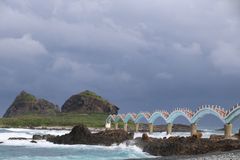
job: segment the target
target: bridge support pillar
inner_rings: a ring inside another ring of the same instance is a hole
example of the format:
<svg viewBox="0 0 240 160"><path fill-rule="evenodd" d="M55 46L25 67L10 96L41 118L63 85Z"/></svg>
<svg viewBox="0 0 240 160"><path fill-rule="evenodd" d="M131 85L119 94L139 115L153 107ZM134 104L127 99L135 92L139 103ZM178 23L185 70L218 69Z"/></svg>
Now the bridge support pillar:
<svg viewBox="0 0 240 160"><path fill-rule="evenodd" d="M191 136L197 133L197 126L194 122L192 125L191 123Z"/></svg>
<svg viewBox="0 0 240 160"><path fill-rule="evenodd" d="M167 126L167 135L172 133L172 128L173 124L172 123L168 123Z"/></svg>
<svg viewBox="0 0 240 160"><path fill-rule="evenodd" d="M126 123L124 123L124 131L126 131L127 133L128 129L128 124Z"/></svg>
<svg viewBox="0 0 240 160"><path fill-rule="evenodd" d="M118 123L115 123L115 130L119 129L118 128Z"/></svg>
<svg viewBox="0 0 240 160"><path fill-rule="evenodd" d="M139 130L139 123L136 123L135 126L135 132L138 132Z"/></svg>
<svg viewBox="0 0 240 160"><path fill-rule="evenodd" d="M232 124L230 123L226 124L224 126L224 134L225 138L230 138L232 135Z"/></svg>
<svg viewBox="0 0 240 160"><path fill-rule="evenodd" d="M111 122L106 122L105 127L107 129L111 129Z"/></svg>
<svg viewBox="0 0 240 160"><path fill-rule="evenodd" d="M149 123L149 132L150 134L153 133L153 124L151 123Z"/></svg>

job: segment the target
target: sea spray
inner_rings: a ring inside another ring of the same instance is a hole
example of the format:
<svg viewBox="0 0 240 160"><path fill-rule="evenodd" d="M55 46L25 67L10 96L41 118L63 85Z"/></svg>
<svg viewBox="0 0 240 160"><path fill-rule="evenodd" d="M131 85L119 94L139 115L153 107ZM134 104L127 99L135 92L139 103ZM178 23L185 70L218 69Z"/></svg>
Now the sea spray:
<svg viewBox="0 0 240 160"><path fill-rule="evenodd" d="M44 140L40 140L35 143L31 143L30 140L8 140L8 138L13 137L22 137L31 138L34 134L38 134L45 133L45 134L54 133L55 136L57 133L64 134L64 132L56 130L56 131L51 130L47 131L40 130L22 129L0 129L0 140L4 143L0 144L0 153L1 151L0 159L10 159L19 160L23 159L30 160L34 159L43 160L51 158L56 159L61 159L65 160L72 159L94 159L98 160L105 159L117 159L140 158L146 158L153 157L148 154L141 151L142 150L135 146L128 143L123 143L119 145L106 146L94 145L60 145L51 143ZM2 135L5 135L3 140Z"/></svg>

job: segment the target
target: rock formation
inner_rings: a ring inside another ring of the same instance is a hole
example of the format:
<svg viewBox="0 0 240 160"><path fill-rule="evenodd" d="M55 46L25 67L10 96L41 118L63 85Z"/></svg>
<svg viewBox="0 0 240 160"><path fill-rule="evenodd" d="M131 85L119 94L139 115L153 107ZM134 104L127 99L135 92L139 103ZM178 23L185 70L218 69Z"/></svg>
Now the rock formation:
<svg viewBox="0 0 240 160"><path fill-rule="evenodd" d="M190 155L205 154L210 152L225 151L235 150L240 149L240 141L238 140L224 139L207 139L201 138L203 139L194 136L192 137L173 137L160 139L154 138L149 137L147 140L145 136L141 137L143 138L136 138L135 141L135 145L136 145L144 150L143 151L156 156L163 156L184 155Z"/></svg>
<svg viewBox="0 0 240 160"><path fill-rule="evenodd" d="M38 99L34 96L24 91L22 91L15 99L13 103L11 105L7 110L3 117L11 117L27 115L48 115L46 116L52 115L56 115L59 111L59 110L58 106L46 100L42 99Z"/></svg>
<svg viewBox="0 0 240 160"><path fill-rule="evenodd" d="M119 144L127 140L133 139L133 134L125 132L124 130L109 130L103 131L96 133L92 134L89 130L88 128L81 124L82 125L75 126L69 134L66 134L61 136L51 137L47 138L48 141L58 144L79 144L98 145L104 145L109 146L115 143L118 144Z"/></svg>
<svg viewBox="0 0 240 160"><path fill-rule="evenodd" d="M106 100L104 99L100 96L93 92L87 90L85 91L80 93L72 96L66 101L62 107L62 112L69 112L88 113L104 113L113 114L117 114L119 109L118 107L110 103Z"/></svg>

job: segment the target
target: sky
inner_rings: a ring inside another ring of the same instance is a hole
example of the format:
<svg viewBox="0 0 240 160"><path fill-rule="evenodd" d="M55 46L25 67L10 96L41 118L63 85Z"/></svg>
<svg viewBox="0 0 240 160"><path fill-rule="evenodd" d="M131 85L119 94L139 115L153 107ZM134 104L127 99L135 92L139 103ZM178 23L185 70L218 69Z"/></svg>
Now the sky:
<svg viewBox="0 0 240 160"><path fill-rule="evenodd" d="M240 2L236 0L138 0L50 0L46 1L38 0L0 0L0 115L4 114L5 110L9 107L16 96L23 90L62 106L65 100L72 95L88 89L95 92L116 105L120 108L120 113L146 111L151 112L158 109L162 109L170 111L177 107L188 107L194 110L200 105L209 104L215 104L228 108L240 102Z"/></svg>

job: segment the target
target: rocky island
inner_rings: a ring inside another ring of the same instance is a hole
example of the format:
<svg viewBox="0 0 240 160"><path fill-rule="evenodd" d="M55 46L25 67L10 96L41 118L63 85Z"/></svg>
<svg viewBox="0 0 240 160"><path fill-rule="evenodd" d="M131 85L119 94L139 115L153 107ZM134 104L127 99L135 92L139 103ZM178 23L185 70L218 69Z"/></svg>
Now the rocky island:
<svg viewBox="0 0 240 160"><path fill-rule="evenodd" d="M119 109L117 106L112 104L100 96L93 92L88 90L85 91L75 95L73 95L68 99L65 102L62 107L62 112L65 113L69 113L73 112L78 113L100 113L117 114Z"/></svg>
<svg viewBox="0 0 240 160"><path fill-rule="evenodd" d="M109 146L115 143L115 144L119 144L127 140L133 139L133 133L128 133L123 130L107 130L96 133L91 133L89 129L83 125L81 124L82 125L75 126L69 134L67 134L60 136L55 136L57 137L50 136L50 138L47 138L47 140L56 144L79 144L98 145L104 145Z"/></svg>
<svg viewBox="0 0 240 160"><path fill-rule="evenodd" d="M27 115L34 115L51 116L55 115L60 112L60 110L58 106L53 103L41 98L39 99L35 97L35 96L31 94L26 92L27 91L22 91L15 99L11 105L7 110L3 117L6 118L11 117L15 117Z"/></svg>
<svg viewBox="0 0 240 160"><path fill-rule="evenodd" d="M3 118L0 118L0 127L4 127L39 128L46 128L50 127L59 128L71 128L79 123L83 123L89 127L100 128L104 128L104 123L106 119L109 114L117 114L119 109L117 106L107 100L96 93L88 90L75 94L69 97L64 103L61 108L57 105L47 100L40 98L35 97L34 95L28 92L23 91L18 95L16 97L4 114Z"/></svg>

